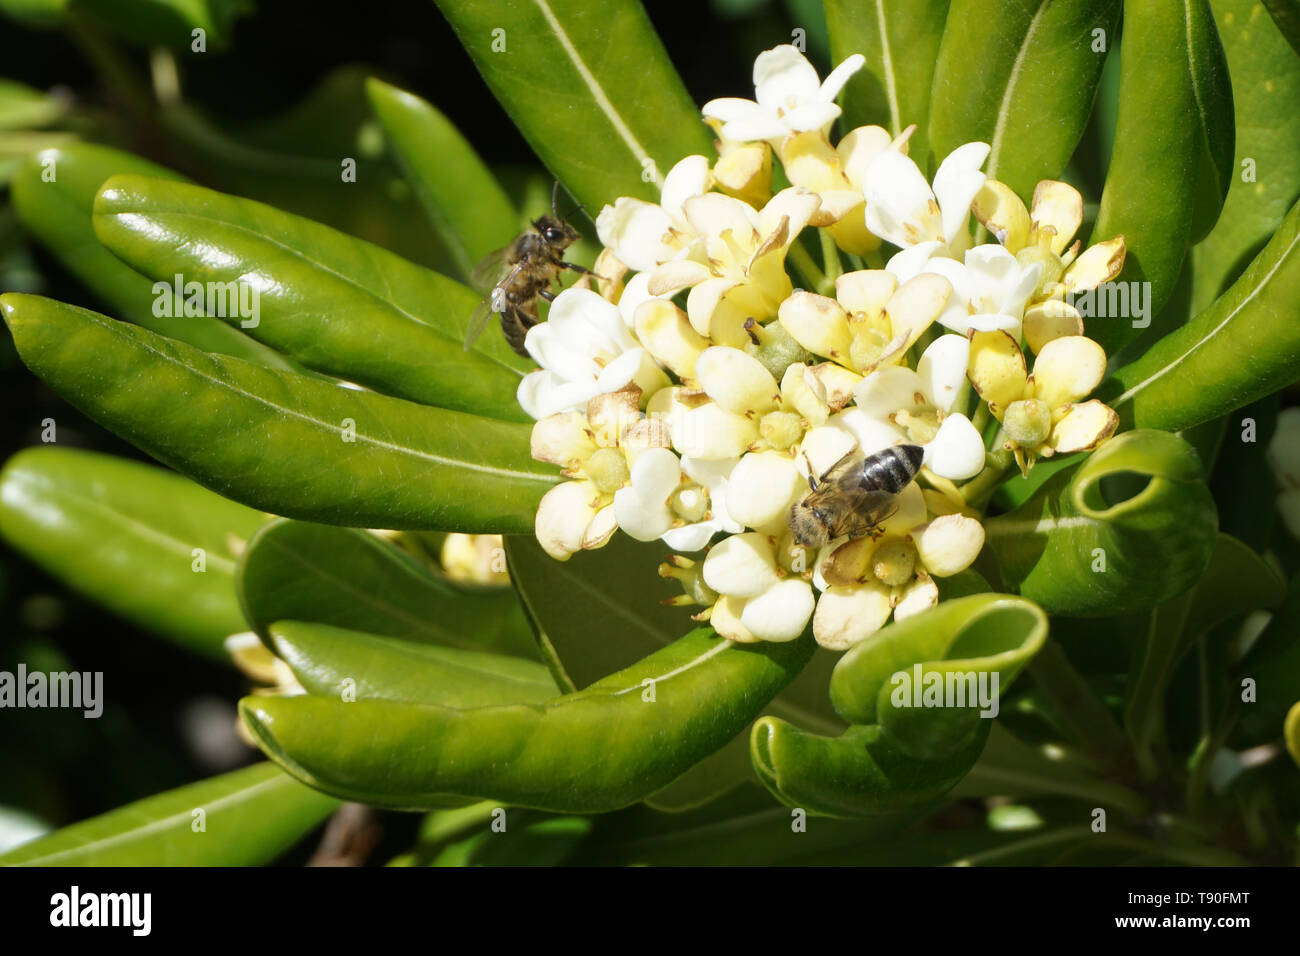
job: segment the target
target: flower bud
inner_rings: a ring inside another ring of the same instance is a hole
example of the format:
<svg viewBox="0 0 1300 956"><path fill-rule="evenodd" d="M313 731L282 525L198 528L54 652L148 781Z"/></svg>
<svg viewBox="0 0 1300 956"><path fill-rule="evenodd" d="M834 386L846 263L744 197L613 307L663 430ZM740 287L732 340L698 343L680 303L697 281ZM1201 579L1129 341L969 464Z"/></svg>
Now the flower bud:
<svg viewBox="0 0 1300 956"><path fill-rule="evenodd" d="M1015 443L1023 447L1035 447L1046 441L1051 432L1052 423L1050 410L1045 402L1034 399L1015 401L1009 405L1003 419L1003 426L1006 433Z"/></svg>

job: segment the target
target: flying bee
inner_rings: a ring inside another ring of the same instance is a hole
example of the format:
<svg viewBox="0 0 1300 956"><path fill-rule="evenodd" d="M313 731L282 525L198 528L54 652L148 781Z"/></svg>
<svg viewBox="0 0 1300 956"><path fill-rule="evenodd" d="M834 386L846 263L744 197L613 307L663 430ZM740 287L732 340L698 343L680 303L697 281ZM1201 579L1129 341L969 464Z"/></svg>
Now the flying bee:
<svg viewBox="0 0 1300 956"><path fill-rule="evenodd" d="M581 238L581 234L554 211L558 180L552 194L552 212L533 221L532 230L521 234L509 245L490 254L473 272L472 280L480 289L491 285L491 290L472 315L467 326L464 346L467 351L483 331L493 313L499 314L503 332L507 341L517 354L527 357L524 343L527 331L539 322L536 299L540 296L549 302L555 298L551 287L562 270L590 273L585 267L564 261L563 255L566 249Z"/></svg>
<svg viewBox="0 0 1300 956"><path fill-rule="evenodd" d="M889 447L855 462L853 449L847 453L817 479L810 471L808 479L811 490L790 508L788 522L796 542L803 547L819 548L844 534L854 538L878 534L878 526L894 512L894 500L917 475L922 465L923 450L921 446L906 444Z"/></svg>

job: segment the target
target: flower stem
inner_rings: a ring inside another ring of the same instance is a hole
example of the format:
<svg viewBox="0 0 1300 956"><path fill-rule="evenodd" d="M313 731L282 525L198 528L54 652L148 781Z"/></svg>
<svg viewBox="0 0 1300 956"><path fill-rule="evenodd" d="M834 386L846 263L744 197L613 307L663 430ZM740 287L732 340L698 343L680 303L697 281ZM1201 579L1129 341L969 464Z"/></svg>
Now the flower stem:
<svg viewBox="0 0 1300 956"><path fill-rule="evenodd" d="M809 288L821 295L833 295L834 284L817 264L806 248L800 242L796 241L789 246L788 256L792 261L795 268Z"/></svg>
<svg viewBox="0 0 1300 956"><path fill-rule="evenodd" d="M992 494L1003 481L1012 463L993 453L986 455L986 466L975 478L960 487L963 497L968 505L982 508Z"/></svg>
<svg viewBox="0 0 1300 956"><path fill-rule="evenodd" d="M878 248L864 253L863 258L868 268L873 269L885 269L885 262Z"/></svg>
<svg viewBox="0 0 1300 956"><path fill-rule="evenodd" d="M822 250L823 268L827 280L834 289L834 281L844 273L838 247L834 239L827 229L819 229Z"/></svg>

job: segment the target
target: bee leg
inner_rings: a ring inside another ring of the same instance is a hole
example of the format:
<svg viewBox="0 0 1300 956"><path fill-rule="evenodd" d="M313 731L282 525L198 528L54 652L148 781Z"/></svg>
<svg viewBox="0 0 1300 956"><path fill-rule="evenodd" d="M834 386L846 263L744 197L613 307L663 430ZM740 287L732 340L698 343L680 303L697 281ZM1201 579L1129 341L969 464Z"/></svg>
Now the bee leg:
<svg viewBox="0 0 1300 956"><path fill-rule="evenodd" d="M811 490L816 491L818 486L816 477L810 461L805 452L804 454L805 462L807 466L808 470L807 480Z"/></svg>
<svg viewBox="0 0 1300 956"><path fill-rule="evenodd" d="M589 274L595 276L596 274L591 270L583 266L565 261L561 261L560 266L562 268L577 272L580 274Z"/></svg>
<svg viewBox="0 0 1300 956"><path fill-rule="evenodd" d="M543 290L538 293L539 296L548 302L553 302L556 296L555 292L548 290Z"/></svg>

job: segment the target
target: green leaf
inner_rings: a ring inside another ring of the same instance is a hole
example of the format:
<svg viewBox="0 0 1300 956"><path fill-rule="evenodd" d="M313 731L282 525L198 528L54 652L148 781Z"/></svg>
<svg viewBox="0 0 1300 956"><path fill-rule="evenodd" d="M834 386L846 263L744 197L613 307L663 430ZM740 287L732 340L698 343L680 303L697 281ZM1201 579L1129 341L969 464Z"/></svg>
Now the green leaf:
<svg viewBox="0 0 1300 956"><path fill-rule="evenodd" d="M149 466L93 452L48 446L25 449L11 458L0 473L0 534L8 544L76 591L134 623L204 655L226 661L223 638L246 628L234 588L235 558L265 516L205 490L181 476Z"/></svg>
<svg viewBox="0 0 1300 956"><path fill-rule="evenodd" d="M326 818L339 802L300 784L268 761L148 798L57 831L0 856L0 865L67 866L249 866L271 863ZM204 811L204 828L195 828L196 810Z"/></svg>
<svg viewBox="0 0 1300 956"><path fill-rule="evenodd" d="M210 354L89 311L32 295L0 295L0 307L23 361L53 389L93 419L210 489L250 506L281 515L350 526L514 532L531 528L538 500L557 477L529 456L529 427L420 405Z"/></svg>
<svg viewBox="0 0 1300 956"><path fill-rule="evenodd" d="M57 27L64 22L68 0L0 0L0 13L30 27L41 29Z"/></svg>
<svg viewBox="0 0 1300 956"><path fill-rule="evenodd" d="M889 814L933 804L955 785L973 765L983 747L989 723L976 727L974 736L968 735L959 749L938 760L919 759L905 752L881 726L854 726L835 738L806 733L777 718L765 717L755 723L751 741L752 760L761 780L785 804L822 815L847 817Z"/></svg>
<svg viewBox="0 0 1300 956"><path fill-rule="evenodd" d="M117 176L106 181L94 203L94 230L102 244L134 268L164 284L210 283L230 299L218 314L250 335L307 366L412 401L520 421L528 419L514 397L526 362L513 354L501 336L482 336L482 351L463 349L464 330L480 296L444 277L332 229L263 205L187 184L136 176ZM241 308L232 307L237 289Z"/></svg>
<svg viewBox="0 0 1300 956"><path fill-rule="evenodd" d="M1295 51L1300 55L1300 4L1295 0L1262 0L1263 5L1273 20L1278 29Z"/></svg>
<svg viewBox="0 0 1300 956"><path fill-rule="evenodd" d="M494 250L509 243L519 231L519 216L507 196L472 146L448 119L428 101L373 78L365 86L371 103L404 172L431 221L449 248L463 278L468 278L478 262Z"/></svg>
<svg viewBox="0 0 1300 956"><path fill-rule="evenodd" d="M850 129L865 125L880 125L896 135L913 122L918 128L909 142L910 153L924 168L928 154L928 122L932 80L950 0L872 0L868 3L828 0L825 9L833 62L840 63L856 52L866 56L866 66L850 79L842 96L845 126Z"/></svg>
<svg viewBox="0 0 1300 956"><path fill-rule="evenodd" d="M55 258L122 318L207 351L228 354L277 367L289 367L284 358L231 326L208 316L169 318L154 314L159 299L151 281L124 264L101 245L93 233L91 216L94 199L104 181L118 173L133 173L166 178L179 178L175 173L127 153L94 144L80 143L46 150L26 161L14 175L11 190L15 210L26 229L48 248Z"/></svg>
<svg viewBox="0 0 1300 956"><path fill-rule="evenodd" d="M458 866L554 867L563 864L587 838L593 826L592 819L585 817L547 817L529 820L525 814L514 814L509 827L504 833L495 833L487 828L446 846L428 865L441 867ZM524 816L522 823L513 817Z"/></svg>
<svg viewBox="0 0 1300 956"><path fill-rule="evenodd" d="M1120 95L1114 146L1098 217L1089 245L1123 234L1127 251L1124 267L1116 282L1150 282L1149 316L1157 316L1173 291L1189 246L1210 231L1219 215L1233 172L1234 127L1231 90L1226 63L1207 0L1187 0L1183 3L1129 3L1124 5ZM1130 321L1092 323L1088 331L1112 355L1141 333Z"/></svg>
<svg viewBox="0 0 1300 956"><path fill-rule="evenodd" d="M1289 581L1284 600L1274 613L1267 626L1235 669L1234 683L1240 695L1243 680L1248 677L1255 682L1255 701L1241 704L1241 723L1249 742L1259 742L1276 739L1282 729L1289 708L1300 699L1300 573Z"/></svg>
<svg viewBox="0 0 1300 956"><path fill-rule="evenodd" d="M1189 588L1200 576L1211 560L1217 528L1215 503L1203 480L1201 463L1194 449L1179 437L1165 432L1143 430L1124 433L1107 441L1076 468L1053 476L1031 500L1007 515L985 520L987 543L997 557L1005 582L1052 613L1079 616L1111 616L1149 608Z"/></svg>
<svg viewBox="0 0 1300 956"><path fill-rule="evenodd" d="M1293 106L1300 98L1300 59L1260 10L1257 0L1212 0L1216 23L1230 70L1237 126L1236 163L1221 216L1212 231L1192 249L1192 315L1199 314L1224 292L1281 222L1300 192L1300 113Z"/></svg>
<svg viewBox="0 0 1300 956"><path fill-rule="evenodd" d="M505 588L460 588L437 576L403 550L367 531L278 519L269 523L249 541L236 570L236 585L248 623L269 642L268 625L281 620L307 621L415 642L480 651L491 650L535 659L538 653L529 626L512 592Z"/></svg>
<svg viewBox="0 0 1300 956"><path fill-rule="evenodd" d="M1047 616L1032 602L1012 596L987 593L947 601L923 613L893 623L843 655L830 681L830 698L837 712L849 723L879 725L904 754L927 759L946 758L963 747L999 708L995 698L984 703L975 697L975 689L963 682L963 675L991 675L981 679L994 696L1006 690L1047 639ZM932 683L947 688L965 703L939 707L915 705Z"/></svg>
<svg viewBox="0 0 1300 956"><path fill-rule="evenodd" d="M1300 202L1293 206L1275 234L1245 272L1210 308L1156 343L1139 358L1115 372L1101 387L1097 394L1119 413L1122 424L1138 428L1183 429L1237 409L1300 379L1300 324L1294 320L1294 304L1300 294Z"/></svg>
<svg viewBox="0 0 1300 956"><path fill-rule="evenodd" d="M559 812L606 812L638 801L663 787L736 735L795 674L811 652L811 641L741 646L718 638L709 630L700 628L634 666L576 693L559 697L544 705L493 706L468 709L368 700L346 703L314 696L245 698L240 705L244 719L267 754L296 776L329 793L383 806L426 809L449 797L499 800L503 803Z"/></svg>
<svg viewBox="0 0 1300 956"><path fill-rule="evenodd" d="M0 130L11 130L32 129L47 125L58 119L67 109L67 101L9 79L0 78Z"/></svg>
<svg viewBox="0 0 1300 956"><path fill-rule="evenodd" d="M892 624L842 657L830 681L830 697L838 713L854 725L837 738L805 733L776 718L761 718L751 734L751 755L758 775L773 794L785 804L832 816L867 816L900 812L933 804L971 769L983 749L1000 693L1044 644L1048 621L1040 609L1024 599L993 594L980 594L945 602L928 611ZM941 706L922 706L924 690L934 683L956 697L940 699ZM973 675L992 696L981 702L967 675Z"/></svg>
<svg viewBox="0 0 1300 956"><path fill-rule="evenodd" d="M123 37L142 46L161 45L191 53L195 40L192 31L203 30L205 49L221 49L228 45L235 18L251 9L251 0L70 0L76 10L87 14Z"/></svg>
<svg viewBox="0 0 1300 956"><path fill-rule="evenodd" d="M545 665L509 656L415 643L321 624L280 620L267 628L276 652L289 666L308 693L340 699L346 691L359 700L386 700L460 708L469 708L500 704L544 704L559 692Z"/></svg>
<svg viewBox="0 0 1300 956"><path fill-rule="evenodd" d="M1120 3L1112 0L953 0L934 71L932 102L929 124L931 145L937 161L965 142L983 141L992 147L984 168L989 177L1004 182L1025 199L1031 196L1039 180L1059 178L1085 129L1105 59L1104 50L1097 51L1094 30L1103 30L1107 39L1114 35Z"/></svg>
<svg viewBox="0 0 1300 956"><path fill-rule="evenodd" d="M512 579L537 629L542 652L563 688L586 688L605 675L635 664L639 659L671 645L690 618L687 609L662 604L681 589L658 581L658 566L667 554L661 543L638 543L623 535L616 535L603 549L576 554L567 562L555 562L530 536L506 539ZM752 776L747 733L743 733L648 801L661 810L678 812L707 802ZM838 655L817 647L811 661L765 710L794 721L806 729L835 732L844 726L831 709L826 694L827 682ZM617 642L604 639L609 632L622 635Z"/></svg>
<svg viewBox="0 0 1300 956"><path fill-rule="evenodd" d="M689 154L711 154L711 136L672 65L641 4L633 0L526 0L507 9L473 0L437 0L439 6L492 91L543 162L563 182L567 190L593 214L622 195L658 200L657 187L673 164Z"/></svg>

